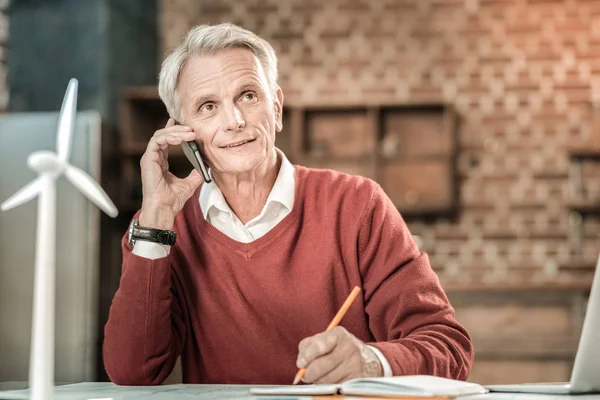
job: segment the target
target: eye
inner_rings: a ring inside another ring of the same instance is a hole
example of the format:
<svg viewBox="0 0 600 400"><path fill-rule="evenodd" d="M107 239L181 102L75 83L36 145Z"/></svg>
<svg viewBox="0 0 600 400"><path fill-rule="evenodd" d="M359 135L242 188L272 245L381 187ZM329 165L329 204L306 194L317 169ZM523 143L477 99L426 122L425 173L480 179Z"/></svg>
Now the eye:
<svg viewBox="0 0 600 400"><path fill-rule="evenodd" d="M201 112L210 112L214 111L215 107L216 106L212 103L206 103L202 105L200 109Z"/></svg>
<svg viewBox="0 0 600 400"><path fill-rule="evenodd" d="M247 91L242 94L242 100L246 102L250 102L255 100L256 98L256 93L253 91Z"/></svg>

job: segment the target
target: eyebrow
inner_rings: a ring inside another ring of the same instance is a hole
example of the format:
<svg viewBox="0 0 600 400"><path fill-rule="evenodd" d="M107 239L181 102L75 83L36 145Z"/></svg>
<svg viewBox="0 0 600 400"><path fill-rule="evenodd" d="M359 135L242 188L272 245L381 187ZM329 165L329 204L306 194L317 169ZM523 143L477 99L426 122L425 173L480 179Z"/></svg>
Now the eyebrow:
<svg viewBox="0 0 600 400"><path fill-rule="evenodd" d="M257 91L259 85L258 85L254 83L249 83L241 86L238 90L238 91L240 94L248 90L252 90Z"/></svg>
<svg viewBox="0 0 600 400"><path fill-rule="evenodd" d="M203 95L198 98L194 103L194 110L198 110L204 103L212 101L213 102L217 102L218 100L217 96L213 94L206 94L208 95ZM248 90L259 91L260 85L253 83L248 83L243 85L236 91L240 94Z"/></svg>
<svg viewBox="0 0 600 400"><path fill-rule="evenodd" d="M197 110L205 103L209 101L213 101L213 102L217 101L217 96L213 95L214 94L210 94L208 95L204 95L200 97L197 99L196 100L194 104L194 109Z"/></svg>

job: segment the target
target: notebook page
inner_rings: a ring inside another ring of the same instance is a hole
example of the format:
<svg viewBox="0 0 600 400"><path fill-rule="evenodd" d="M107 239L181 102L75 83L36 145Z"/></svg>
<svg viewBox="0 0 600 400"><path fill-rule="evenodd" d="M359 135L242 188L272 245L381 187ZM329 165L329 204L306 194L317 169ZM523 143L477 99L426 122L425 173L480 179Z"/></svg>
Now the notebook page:
<svg viewBox="0 0 600 400"><path fill-rule="evenodd" d="M426 375L416 375L412 376L405 376L370 378L361 378L348 381L342 384L341 392L348 394L365 394L370 395L387 394L417 396L454 396L485 393L487 392L485 388L478 384Z"/></svg>

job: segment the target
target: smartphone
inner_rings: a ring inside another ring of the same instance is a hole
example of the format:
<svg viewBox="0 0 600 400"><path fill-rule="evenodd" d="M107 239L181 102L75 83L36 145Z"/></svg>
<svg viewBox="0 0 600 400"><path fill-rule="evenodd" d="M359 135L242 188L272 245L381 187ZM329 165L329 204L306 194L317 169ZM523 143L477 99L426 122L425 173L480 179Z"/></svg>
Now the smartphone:
<svg viewBox="0 0 600 400"><path fill-rule="evenodd" d="M200 153L197 143L193 141L187 142L183 141L181 144L183 151L185 155L192 164L202 175L206 183L212 182L209 174L205 164Z"/></svg>
<svg viewBox="0 0 600 400"><path fill-rule="evenodd" d="M212 182L212 179L211 179L205 164L200 153L199 147L195 141L191 141L187 142L183 141L181 146L186 157L191 163L194 167L197 170L201 173L206 183ZM175 120L176 126L181 124Z"/></svg>

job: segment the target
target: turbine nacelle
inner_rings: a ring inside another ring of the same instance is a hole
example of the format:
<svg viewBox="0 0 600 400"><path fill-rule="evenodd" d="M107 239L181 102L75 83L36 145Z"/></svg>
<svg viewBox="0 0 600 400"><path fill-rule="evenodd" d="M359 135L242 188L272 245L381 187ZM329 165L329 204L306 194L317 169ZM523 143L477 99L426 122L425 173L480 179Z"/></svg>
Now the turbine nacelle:
<svg viewBox="0 0 600 400"><path fill-rule="evenodd" d="M51 173L54 177L62 174L66 167L66 163L58 157L58 155L54 152L44 150L42 151L37 151L29 155L27 159L27 164L31 170L39 174L44 173Z"/></svg>

